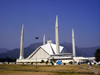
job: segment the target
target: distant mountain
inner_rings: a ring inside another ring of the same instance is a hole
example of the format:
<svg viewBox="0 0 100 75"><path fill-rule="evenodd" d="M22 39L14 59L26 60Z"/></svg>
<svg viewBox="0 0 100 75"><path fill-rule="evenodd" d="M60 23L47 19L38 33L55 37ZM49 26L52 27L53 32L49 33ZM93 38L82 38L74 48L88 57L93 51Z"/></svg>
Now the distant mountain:
<svg viewBox="0 0 100 75"><path fill-rule="evenodd" d="M0 53L0 57L3 58L7 56L11 58L19 58L20 50L19 48L15 48L17 49L10 50L5 53ZM36 43L32 44L29 46L25 48L24 49L24 58L28 57L33 51L34 53L34 51L36 48ZM37 43L37 47L38 47L43 44L41 43Z"/></svg>
<svg viewBox="0 0 100 75"><path fill-rule="evenodd" d="M4 48L0 48L0 53L4 53L8 51L8 49Z"/></svg>
<svg viewBox="0 0 100 75"><path fill-rule="evenodd" d="M38 47L44 44L42 43L35 43L30 45L26 48L36 49L36 45Z"/></svg>
<svg viewBox="0 0 100 75"><path fill-rule="evenodd" d="M65 50L66 48L67 53L72 53L72 44L71 43L67 43L65 42L59 45L64 46ZM76 52L76 56L81 56L81 52L78 47L75 47Z"/></svg>
<svg viewBox="0 0 100 75"><path fill-rule="evenodd" d="M96 47L86 48L81 48L75 47L76 51L76 56L80 56L89 57L93 57L95 52L99 47L100 49L100 46ZM11 58L19 58L20 50L19 48L17 49L10 50L4 53L0 53L0 57L3 58L7 56ZM28 47L24 48L24 56L25 58L29 56L31 53L35 51L36 47L36 43L29 45ZM65 50L66 48L67 53L72 53L72 44L71 43L67 43L65 42L59 45L64 46ZM37 47L41 46L43 44L41 43L37 43Z"/></svg>
<svg viewBox="0 0 100 75"><path fill-rule="evenodd" d="M93 57L95 52L96 52L97 49L100 49L100 46L95 47L85 48L78 48L80 49L82 54L83 54L83 56L88 57ZM85 54L86 55L84 55L84 54Z"/></svg>

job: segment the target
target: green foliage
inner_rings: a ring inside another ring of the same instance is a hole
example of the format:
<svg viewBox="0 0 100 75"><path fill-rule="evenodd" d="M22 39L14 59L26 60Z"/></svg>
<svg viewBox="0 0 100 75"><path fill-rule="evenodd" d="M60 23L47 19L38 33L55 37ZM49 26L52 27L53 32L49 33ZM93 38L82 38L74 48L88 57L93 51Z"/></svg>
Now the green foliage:
<svg viewBox="0 0 100 75"><path fill-rule="evenodd" d="M96 65L96 63L94 61L94 65Z"/></svg>
<svg viewBox="0 0 100 75"><path fill-rule="evenodd" d="M44 63L44 59L43 61L42 59L40 63Z"/></svg>
<svg viewBox="0 0 100 75"><path fill-rule="evenodd" d="M48 59L46 62L46 66L48 63Z"/></svg>
<svg viewBox="0 0 100 75"><path fill-rule="evenodd" d="M100 49L97 49L95 53L94 54L96 59L95 59L98 63L100 60Z"/></svg>
<svg viewBox="0 0 100 75"><path fill-rule="evenodd" d="M66 65L66 63L63 63L63 65Z"/></svg>
<svg viewBox="0 0 100 75"><path fill-rule="evenodd" d="M89 61L90 60L86 60L85 63L87 64Z"/></svg>
<svg viewBox="0 0 100 75"><path fill-rule="evenodd" d="M2 58L2 62L12 62L14 60L6 56L5 58Z"/></svg>
<svg viewBox="0 0 100 75"><path fill-rule="evenodd" d="M15 59L14 57L13 62L16 62L16 58Z"/></svg>
<svg viewBox="0 0 100 75"><path fill-rule="evenodd" d="M51 65L54 65L53 61L50 61Z"/></svg>
<svg viewBox="0 0 100 75"><path fill-rule="evenodd" d="M33 65L33 62L31 62L31 65Z"/></svg>
<svg viewBox="0 0 100 75"><path fill-rule="evenodd" d="M74 63L71 61L68 63L72 65Z"/></svg>
<svg viewBox="0 0 100 75"><path fill-rule="evenodd" d="M78 65L80 65L80 62L78 62Z"/></svg>
<svg viewBox="0 0 100 75"><path fill-rule="evenodd" d="M0 62L16 62L16 58L13 59L8 57L7 55L5 58L0 58Z"/></svg>
<svg viewBox="0 0 100 75"><path fill-rule="evenodd" d="M0 62L2 62L2 58L0 58Z"/></svg>

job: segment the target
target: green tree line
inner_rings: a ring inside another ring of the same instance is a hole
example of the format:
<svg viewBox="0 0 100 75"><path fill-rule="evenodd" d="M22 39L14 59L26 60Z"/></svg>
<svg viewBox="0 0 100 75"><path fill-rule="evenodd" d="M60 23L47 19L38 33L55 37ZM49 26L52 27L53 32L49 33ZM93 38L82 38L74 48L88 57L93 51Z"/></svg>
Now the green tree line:
<svg viewBox="0 0 100 75"><path fill-rule="evenodd" d="M96 62L99 62L100 60L100 49L97 49L95 53L94 52Z"/></svg>
<svg viewBox="0 0 100 75"><path fill-rule="evenodd" d="M0 62L16 62L16 58L13 58L13 59L6 56L5 58L0 58Z"/></svg>

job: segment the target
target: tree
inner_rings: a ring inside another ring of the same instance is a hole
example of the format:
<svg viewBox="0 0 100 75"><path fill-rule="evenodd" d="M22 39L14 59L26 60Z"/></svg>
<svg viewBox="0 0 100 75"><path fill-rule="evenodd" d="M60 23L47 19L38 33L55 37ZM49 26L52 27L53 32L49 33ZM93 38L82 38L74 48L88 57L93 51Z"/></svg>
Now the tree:
<svg viewBox="0 0 100 75"><path fill-rule="evenodd" d="M42 59L40 63L44 63L44 59L43 61Z"/></svg>
<svg viewBox="0 0 100 75"><path fill-rule="evenodd" d="M13 62L16 62L16 58L15 59L14 57Z"/></svg>
<svg viewBox="0 0 100 75"><path fill-rule="evenodd" d="M2 62L2 58L0 58L0 62Z"/></svg>
<svg viewBox="0 0 100 75"><path fill-rule="evenodd" d="M51 64L54 65L53 61L50 61Z"/></svg>
<svg viewBox="0 0 100 75"><path fill-rule="evenodd" d="M72 65L74 63L71 61L68 63Z"/></svg>
<svg viewBox="0 0 100 75"><path fill-rule="evenodd" d="M48 63L48 59L46 62L46 66Z"/></svg>
<svg viewBox="0 0 100 75"><path fill-rule="evenodd" d="M100 61L100 49L97 49L95 53L94 52L95 58L95 59L97 62Z"/></svg>

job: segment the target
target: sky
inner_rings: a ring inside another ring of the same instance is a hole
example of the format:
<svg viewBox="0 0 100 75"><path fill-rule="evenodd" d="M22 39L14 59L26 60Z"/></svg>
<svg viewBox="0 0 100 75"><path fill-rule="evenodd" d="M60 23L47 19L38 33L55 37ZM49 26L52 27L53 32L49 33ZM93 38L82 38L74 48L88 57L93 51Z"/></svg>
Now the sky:
<svg viewBox="0 0 100 75"><path fill-rule="evenodd" d="M33 43L39 42L43 42L43 37L45 33L46 40L47 40L51 39L54 43L55 41L55 27L56 15L58 15L59 29L59 39L60 43L66 42L71 43L72 43L72 28L74 28L75 36L75 45L80 48L87 47L91 47L100 46L100 0L0 0L0 48L5 48L9 49L20 48L20 42L22 25L24 22L24 47L26 47ZM40 38L36 41L35 37L39 36L38 37Z"/></svg>

